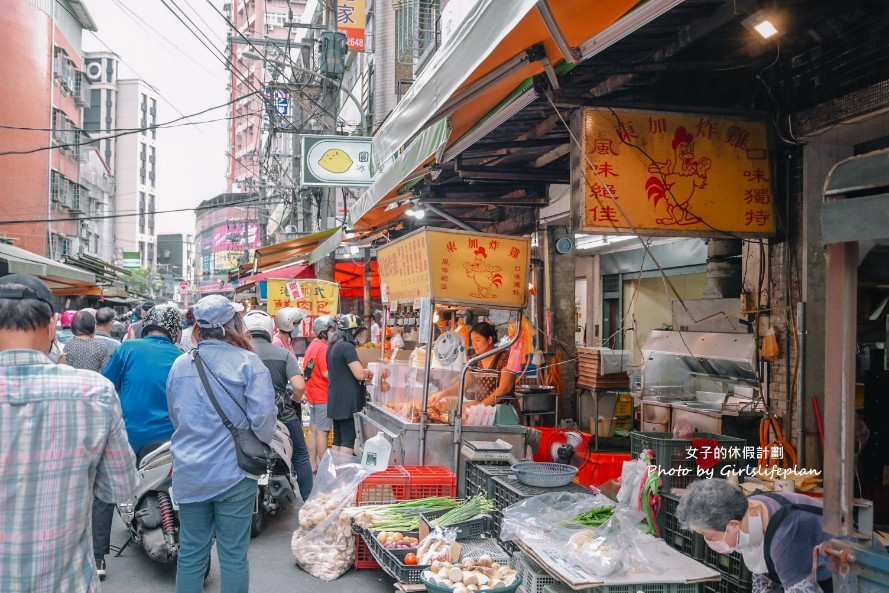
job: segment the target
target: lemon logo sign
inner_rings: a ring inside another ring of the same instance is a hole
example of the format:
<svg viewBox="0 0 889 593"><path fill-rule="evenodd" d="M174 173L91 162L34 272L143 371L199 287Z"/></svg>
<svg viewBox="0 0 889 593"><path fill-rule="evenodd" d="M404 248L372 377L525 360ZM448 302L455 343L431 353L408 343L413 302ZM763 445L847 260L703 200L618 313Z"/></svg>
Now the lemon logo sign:
<svg viewBox="0 0 889 593"><path fill-rule="evenodd" d="M334 148L326 151L318 162L319 165L326 170L333 173L345 173L352 166L353 161L347 153L340 149Z"/></svg>

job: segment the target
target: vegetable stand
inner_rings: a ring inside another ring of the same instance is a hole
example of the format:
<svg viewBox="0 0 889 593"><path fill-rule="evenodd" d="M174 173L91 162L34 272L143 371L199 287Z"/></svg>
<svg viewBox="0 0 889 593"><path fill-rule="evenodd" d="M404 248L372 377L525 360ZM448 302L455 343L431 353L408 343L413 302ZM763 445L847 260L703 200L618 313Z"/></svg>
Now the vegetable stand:
<svg viewBox="0 0 889 593"><path fill-rule="evenodd" d="M530 243L527 238L462 232L442 229L423 228L379 249L378 255L382 300L389 310L406 303L422 310L420 321L420 342L426 344L423 364L379 363L380 376L387 371L392 374L381 389L374 389L377 395L356 418L359 449L367 439L382 433L393 445L393 462L420 465L430 464L445 465L459 475L461 471L460 448L465 441L493 441L500 439L511 445L513 456L524 457L529 429L516 425L465 424L463 410L466 375L471 366L486 358L508 350L518 338L518 331L510 341L461 364L442 365L434 362L435 307L490 309L514 312L519 326L526 298ZM437 391L457 384L458 397L455 406L443 418L440 410L430 409L429 398ZM386 396L390 388L395 395ZM384 315L385 326L390 315Z"/></svg>

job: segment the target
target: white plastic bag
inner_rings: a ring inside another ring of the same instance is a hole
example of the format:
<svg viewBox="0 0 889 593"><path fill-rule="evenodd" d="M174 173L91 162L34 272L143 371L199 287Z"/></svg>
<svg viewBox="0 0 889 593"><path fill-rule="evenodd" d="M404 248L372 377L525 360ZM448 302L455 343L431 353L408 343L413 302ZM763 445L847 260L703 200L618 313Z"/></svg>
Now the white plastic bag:
<svg viewBox="0 0 889 593"><path fill-rule="evenodd" d="M532 540L537 539L556 541L565 541L581 526L572 522L576 516L592 509L608 506L613 507L615 503L603 495L595 494L591 490L589 494L577 492L556 492L534 496L503 509L500 537L501 541L510 541L514 539Z"/></svg>
<svg viewBox="0 0 889 593"><path fill-rule="evenodd" d="M310 574L323 580L334 580L349 570L354 561L355 551L354 546L355 538L351 526L351 518L342 510L355 504L358 487L369 473L357 458L328 451L320 463L311 496L299 510L299 528L293 534L291 548L298 565Z"/></svg>

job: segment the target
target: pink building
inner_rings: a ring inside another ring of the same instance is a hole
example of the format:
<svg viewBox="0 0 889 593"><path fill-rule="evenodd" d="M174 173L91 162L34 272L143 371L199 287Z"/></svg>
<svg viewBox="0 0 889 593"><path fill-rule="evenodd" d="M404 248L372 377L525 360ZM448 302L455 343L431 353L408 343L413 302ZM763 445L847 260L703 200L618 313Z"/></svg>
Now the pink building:
<svg viewBox="0 0 889 593"><path fill-rule="evenodd" d="M306 0L229 0L224 7L230 20L239 32L229 32L229 55L231 59L229 90L232 103L229 109L229 164L227 173L229 192L248 191L256 188L261 176L260 168L269 166L264 160L263 131L267 125L263 96L269 81L274 78L269 72L274 66L263 61L260 56L244 57L245 52L284 60L289 35L291 43L302 37L306 29L287 25L298 20L306 5ZM287 162L291 153L290 135L279 134L271 151ZM291 51L296 51L296 46L291 46ZM236 100L240 97L249 97L242 100Z"/></svg>
<svg viewBox="0 0 889 593"><path fill-rule="evenodd" d="M79 235L79 222L71 219L80 214L89 193L80 182L81 143L87 141L82 132L82 108L88 103L90 90L83 69L81 42L83 30L96 31L96 25L81 0L5 0L0 15L0 30L4 31L0 44L0 79L7 82L0 91L0 110L5 124L16 127L0 129L0 152L18 152L0 157L0 221L35 220L26 224L0 224L0 237L5 237L22 249L55 259L69 254Z"/></svg>

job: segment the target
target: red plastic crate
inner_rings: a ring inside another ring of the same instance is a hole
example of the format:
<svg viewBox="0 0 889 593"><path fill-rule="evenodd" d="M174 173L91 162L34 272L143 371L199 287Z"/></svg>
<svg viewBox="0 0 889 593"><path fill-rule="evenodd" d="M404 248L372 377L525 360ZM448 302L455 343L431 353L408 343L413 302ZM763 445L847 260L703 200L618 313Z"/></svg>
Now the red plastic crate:
<svg viewBox="0 0 889 593"><path fill-rule="evenodd" d="M407 500L438 496L455 497L457 493L456 480L456 475L447 468L442 466L401 466L408 475L409 480Z"/></svg>
<svg viewBox="0 0 889 593"><path fill-rule="evenodd" d="M387 504L411 499L408 492L409 476L400 466L389 466L386 470L372 474L363 480L359 487L356 499L356 506L376 504Z"/></svg>
<svg viewBox="0 0 889 593"><path fill-rule="evenodd" d="M372 555L369 548L361 536L355 536L355 556L354 567L359 570L364 569L377 569L381 568L379 564Z"/></svg>
<svg viewBox="0 0 889 593"><path fill-rule="evenodd" d="M611 453L599 453L591 452L588 463L582 467L576 476L575 481L584 486L598 486L609 480L621 477L623 461L631 461L631 454Z"/></svg>

